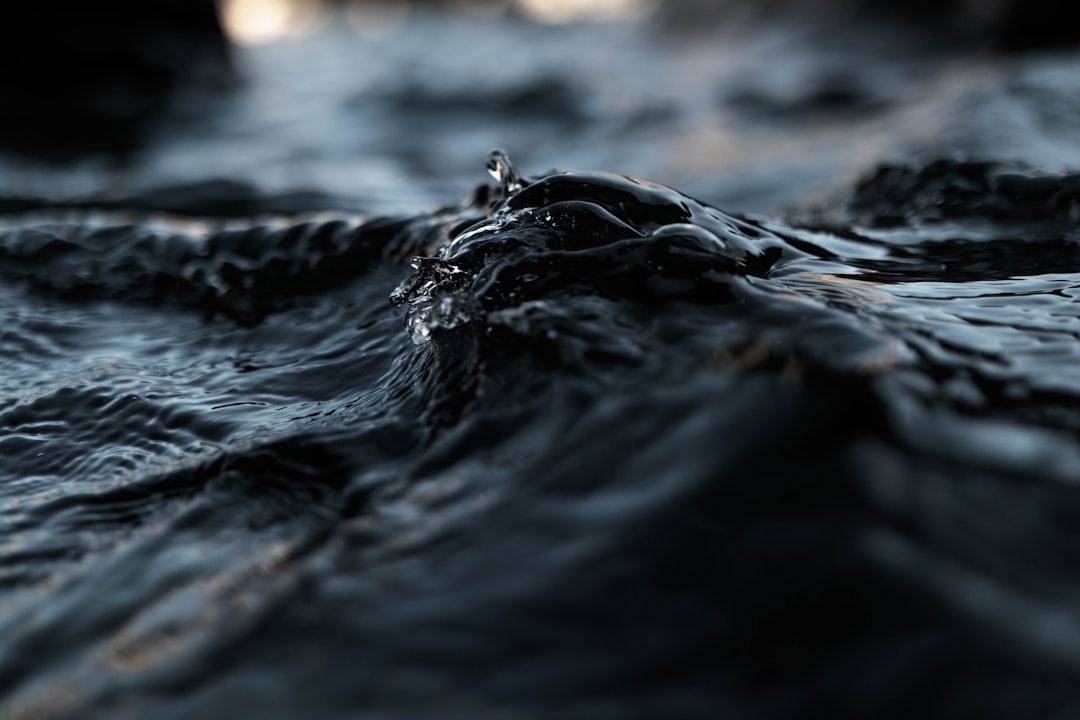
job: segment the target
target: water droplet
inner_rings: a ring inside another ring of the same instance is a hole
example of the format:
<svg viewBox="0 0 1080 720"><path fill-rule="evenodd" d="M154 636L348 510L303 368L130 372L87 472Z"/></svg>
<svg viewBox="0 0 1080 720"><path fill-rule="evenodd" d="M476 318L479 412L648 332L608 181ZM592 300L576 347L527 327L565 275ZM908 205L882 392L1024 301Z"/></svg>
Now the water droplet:
<svg viewBox="0 0 1080 720"><path fill-rule="evenodd" d="M500 185L501 193L501 198L505 198L523 188L524 184L517 173L505 151L496 148L488 154L486 165L487 170Z"/></svg>

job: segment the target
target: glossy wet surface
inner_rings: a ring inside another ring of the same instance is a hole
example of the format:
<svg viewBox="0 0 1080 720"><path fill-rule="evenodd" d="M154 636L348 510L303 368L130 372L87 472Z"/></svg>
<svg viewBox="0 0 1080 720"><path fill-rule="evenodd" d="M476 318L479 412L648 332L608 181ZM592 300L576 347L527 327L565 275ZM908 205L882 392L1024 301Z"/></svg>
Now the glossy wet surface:
<svg viewBox="0 0 1080 720"><path fill-rule="evenodd" d="M777 185L748 215L715 199L737 197L738 172L684 174L699 201L663 185L598 171L546 172L535 158L573 152L560 130L521 154L488 156L493 181L478 187L497 124L469 117L457 135L416 133L420 158L443 169L395 195L386 175L328 159L316 195L222 185L181 188L157 197L137 187L173 164L166 142L126 173L137 188L119 199L21 192L0 233L0 698L14 717L685 717L1032 717L1074 710L1080 659L1076 520L1080 515L1080 283L1075 176L1040 162L1042 145L1069 161L1053 130L1016 136L1024 163L941 160L873 170L823 204L782 212L780 199L816 195L784 162L761 161L756 182ZM508 103L526 124L569 97L591 108L596 98L568 87L552 90L544 63L533 77L508 74L519 87L549 87ZM1000 60L996 72L1072 83L1075 54ZM624 170L666 154L615 135L579 157L627 160L578 165ZM408 128L425 93L394 91L368 111L397 113ZM1024 115L1035 106L1007 101L1020 79L986 96ZM614 116L587 110L582 131L604 134ZM489 146L461 162L434 149L440 141L463 155L473 141ZM467 176L437 211L419 202ZM876 91L902 106L906 84L881 81ZM203 181L251 158L223 153ZM825 152L807 170L847 164L846 154ZM334 186L338 164L356 175L356 192ZM36 181L14 160L7 172L27 189ZM1038 105L1060 126L1069 115ZM703 119L679 104L675 117Z"/></svg>

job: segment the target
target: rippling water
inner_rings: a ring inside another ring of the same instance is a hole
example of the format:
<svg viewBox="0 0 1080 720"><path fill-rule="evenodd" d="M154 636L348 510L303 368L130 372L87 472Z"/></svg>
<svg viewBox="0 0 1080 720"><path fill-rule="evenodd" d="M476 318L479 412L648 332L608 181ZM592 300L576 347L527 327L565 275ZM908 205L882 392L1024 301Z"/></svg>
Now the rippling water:
<svg viewBox="0 0 1080 720"><path fill-rule="evenodd" d="M1080 175L1033 167L1034 149L1025 163L952 159L881 165L827 203L785 213L737 214L652 182L604 172L549 172L498 153L487 158L494 182L482 185L483 154L470 158L472 193L462 202L392 214L412 193L431 194L463 175L449 158L443 175L389 203L331 195L336 169L324 174L326 194L288 194L222 182L105 197L18 195L6 210L0 236L0 700L11 717L801 717L1033 717L1076 710L1080 652L1075 520L1080 514L1080 239L1077 229ZM1033 68L1076 68L1073 55L1010 64L1021 77ZM538 107L588 97L548 82ZM734 199L737 176L716 181L689 183ZM419 92L380 106L410 119ZM794 174L763 205L807 190ZM131 172L149 172L171 152L166 146ZM600 133L610 118L592 109L583 124ZM585 158L629 148L623 135ZM1024 142L1055 144L1054 129ZM785 173L780 162L753 182ZM539 146L559 147L557 131Z"/></svg>

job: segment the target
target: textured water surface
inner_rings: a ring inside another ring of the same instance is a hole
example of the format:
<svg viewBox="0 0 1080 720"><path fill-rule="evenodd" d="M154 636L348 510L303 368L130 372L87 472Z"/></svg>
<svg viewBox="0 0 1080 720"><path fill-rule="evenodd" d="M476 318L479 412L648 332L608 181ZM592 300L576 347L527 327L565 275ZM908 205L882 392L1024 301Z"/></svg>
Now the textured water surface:
<svg viewBox="0 0 1080 720"><path fill-rule="evenodd" d="M1080 176L1039 161L1061 128L1023 137L1026 159L968 160L927 141L925 162L879 163L821 203L766 214L716 203L776 182L757 209L806 192L805 177L768 158L741 189L738 171L680 175L711 199L612 172L543 169L572 144L537 117L572 98L593 138L611 130L604 100L552 79L540 61L517 97L480 85L473 94L388 84L364 111L397 113L433 174L385 202L362 186L351 196L335 184L347 158L326 161L323 190L289 192L203 177L195 184L138 189L165 166L185 175L165 141L130 171L131 191L82 194L10 192L3 202L0 255L0 709L13 717L386 717L391 718L1066 717L1078 707L1080 431ZM1033 107L1010 96L1015 89L1070 84L1076 58L1061 54L1010 63L1016 81L996 97L1020 117ZM511 115L522 137L545 137L519 159L484 154L439 155L440 141L462 153L494 134L470 108L481 95L484 114ZM797 118L779 74L766 73L733 101L760 127ZM628 158L619 170L673 156L616 135L579 157ZM905 109L882 123L905 123L936 100L905 101L906 75L877 86ZM424 135L416 119L443 103L456 134ZM669 139L698 115L649 115ZM851 158L826 150L803 170L844 167ZM357 180L395 195L377 168ZM976 149L989 136L974 130L953 145ZM241 152L215 162L249 163Z"/></svg>

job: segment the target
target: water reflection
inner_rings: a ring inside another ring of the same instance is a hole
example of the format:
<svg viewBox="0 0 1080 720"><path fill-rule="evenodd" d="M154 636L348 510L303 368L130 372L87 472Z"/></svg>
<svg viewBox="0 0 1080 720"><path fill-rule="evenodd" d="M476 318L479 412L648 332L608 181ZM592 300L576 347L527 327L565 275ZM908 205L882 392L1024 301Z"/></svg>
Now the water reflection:
<svg viewBox="0 0 1080 720"><path fill-rule="evenodd" d="M255 45L284 39L308 36L318 29L325 17L318 3L299 0L221 0L219 13L223 28L233 42L244 45Z"/></svg>
<svg viewBox="0 0 1080 720"><path fill-rule="evenodd" d="M335 16L342 19L362 37L377 38L392 34L401 27L409 15L432 4L427 2L372 0L221 0L220 11L223 28L233 41L242 45L254 45L309 36ZM453 11L489 14L515 12L532 21L551 24L587 21L630 21L643 19L659 7L661 0L453 0L445 4Z"/></svg>
<svg viewBox="0 0 1080 720"><path fill-rule="evenodd" d="M532 19L548 23L558 23L587 20L637 20L653 12L660 3L656 0L517 0L516 7Z"/></svg>

